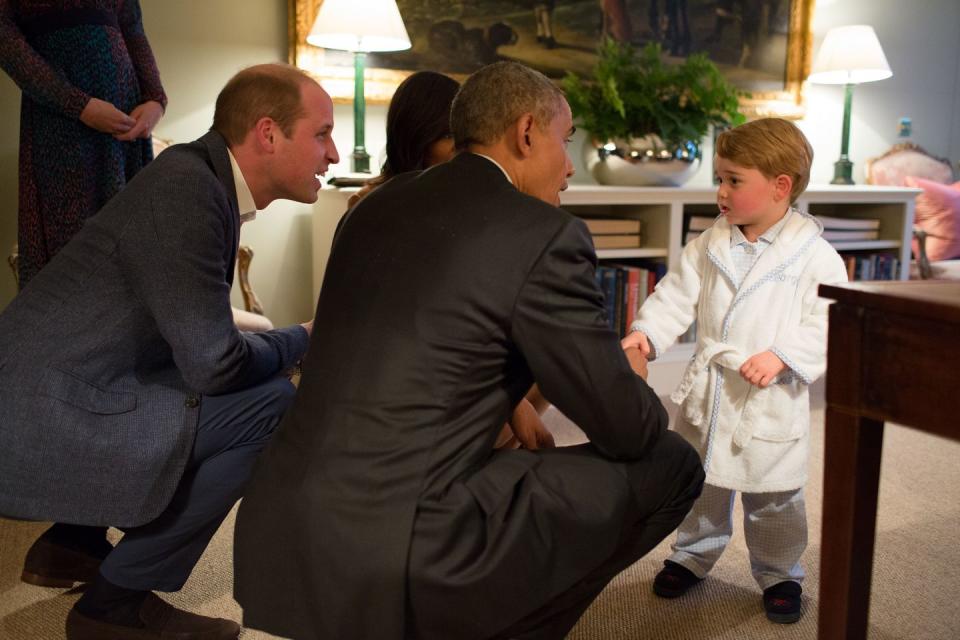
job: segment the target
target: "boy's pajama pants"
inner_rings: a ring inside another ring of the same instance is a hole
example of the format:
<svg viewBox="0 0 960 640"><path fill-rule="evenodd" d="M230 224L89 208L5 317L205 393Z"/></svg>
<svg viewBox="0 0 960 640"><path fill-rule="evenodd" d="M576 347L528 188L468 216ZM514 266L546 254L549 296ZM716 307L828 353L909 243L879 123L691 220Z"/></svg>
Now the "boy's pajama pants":
<svg viewBox="0 0 960 640"><path fill-rule="evenodd" d="M781 492L757 493L741 493L744 516L744 531L750 558L752 574L762 590L784 581L802 582L805 573L798 562L807 544L807 527L803 489ZM668 560L683 566L701 578L705 577L722 554L732 536L732 516L736 491L705 484L701 495L679 527L676 543L672 545L673 553Z"/></svg>

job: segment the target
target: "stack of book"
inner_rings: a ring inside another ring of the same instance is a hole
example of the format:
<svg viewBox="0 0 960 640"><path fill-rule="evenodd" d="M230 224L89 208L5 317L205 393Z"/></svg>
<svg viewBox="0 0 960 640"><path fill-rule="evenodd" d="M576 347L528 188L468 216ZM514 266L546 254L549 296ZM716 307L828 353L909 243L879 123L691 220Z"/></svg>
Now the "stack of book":
<svg viewBox="0 0 960 640"><path fill-rule="evenodd" d="M684 245L694 240L704 231L710 228L716 222L716 216L698 215L690 215L687 219L683 242Z"/></svg>
<svg viewBox="0 0 960 640"><path fill-rule="evenodd" d="M592 236L595 249L639 248L641 244L641 221L627 218L588 218L582 218Z"/></svg>
<svg viewBox="0 0 960 640"><path fill-rule="evenodd" d="M654 290L656 284L666 273L666 264L653 261L641 260L633 264L611 264L598 266L596 273L596 279L605 297L605 306L609 327L622 336L626 334L636 315L637 310Z"/></svg>
<svg viewBox="0 0 960 640"><path fill-rule="evenodd" d="M840 241L851 241L874 240L879 239L880 220L876 219L842 218L822 215L815 216L824 226L823 238L831 242Z"/></svg>

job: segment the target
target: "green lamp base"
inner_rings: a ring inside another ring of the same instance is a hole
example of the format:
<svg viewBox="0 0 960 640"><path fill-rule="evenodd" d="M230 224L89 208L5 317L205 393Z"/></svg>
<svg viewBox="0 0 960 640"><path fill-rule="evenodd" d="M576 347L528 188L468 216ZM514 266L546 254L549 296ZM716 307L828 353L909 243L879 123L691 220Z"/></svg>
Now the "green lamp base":
<svg viewBox="0 0 960 640"><path fill-rule="evenodd" d="M852 173L853 163L847 159L842 158L835 163L835 174L831 184L842 185L851 185L855 184L852 178Z"/></svg>
<svg viewBox="0 0 960 640"><path fill-rule="evenodd" d="M355 173L370 173L370 157L364 147L355 147L351 156L352 171Z"/></svg>
<svg viewBox="0 0 960 640"><path fill-rule="evenodd" d="M351 156L352 172L357 173L370 173L370 157L365 148L365 101L364 78L365 52L357 51L354 56L355 66L354 109L354 135L355 145Z"/></svg>

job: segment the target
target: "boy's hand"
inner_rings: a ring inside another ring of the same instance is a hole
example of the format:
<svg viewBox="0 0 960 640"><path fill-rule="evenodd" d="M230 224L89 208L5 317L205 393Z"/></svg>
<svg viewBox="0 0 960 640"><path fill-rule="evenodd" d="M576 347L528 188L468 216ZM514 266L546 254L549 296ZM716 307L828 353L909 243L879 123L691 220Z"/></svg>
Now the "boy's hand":
<svg viewBox="0 0 960 640"><path fill-rule="evenodd" d="M772 352L768 350L754 355L747 360L742 366L739 371L741 375L745 380L754 385L763 388L769 385L786 367L785 363L776 355Z"/></svg>
<svg viewBox="0 0 960 640"><path fill-rule="evenodd" d="M648 366L646 357L639 348L633 347L629 347L624 350L629 363L636 374L646 380L648 375Z"/></svg>
<svg viewBox="0 0 960 640"><path fill-rule="evenodd" d="M649 356L650 350L648 340L645 334L639 331L633 331L621 340L621 345L624 350L635 347L639 350L641 355L645 358Z"/></svg>

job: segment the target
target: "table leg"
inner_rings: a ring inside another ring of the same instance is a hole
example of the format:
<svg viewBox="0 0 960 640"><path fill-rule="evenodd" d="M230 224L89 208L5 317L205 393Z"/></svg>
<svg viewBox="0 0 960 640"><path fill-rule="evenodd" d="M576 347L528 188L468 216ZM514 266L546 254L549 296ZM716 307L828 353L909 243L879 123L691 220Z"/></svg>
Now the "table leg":
<svg viewBox="0 0 960 640"><path fill-rule="evenodd" d="M866 639L876 522L876 514L883 433L883 422L841 412L828 405L825 418L823 505L823 522L821 540L821 574L818 636L820 640L861 640Z"/></svg>

